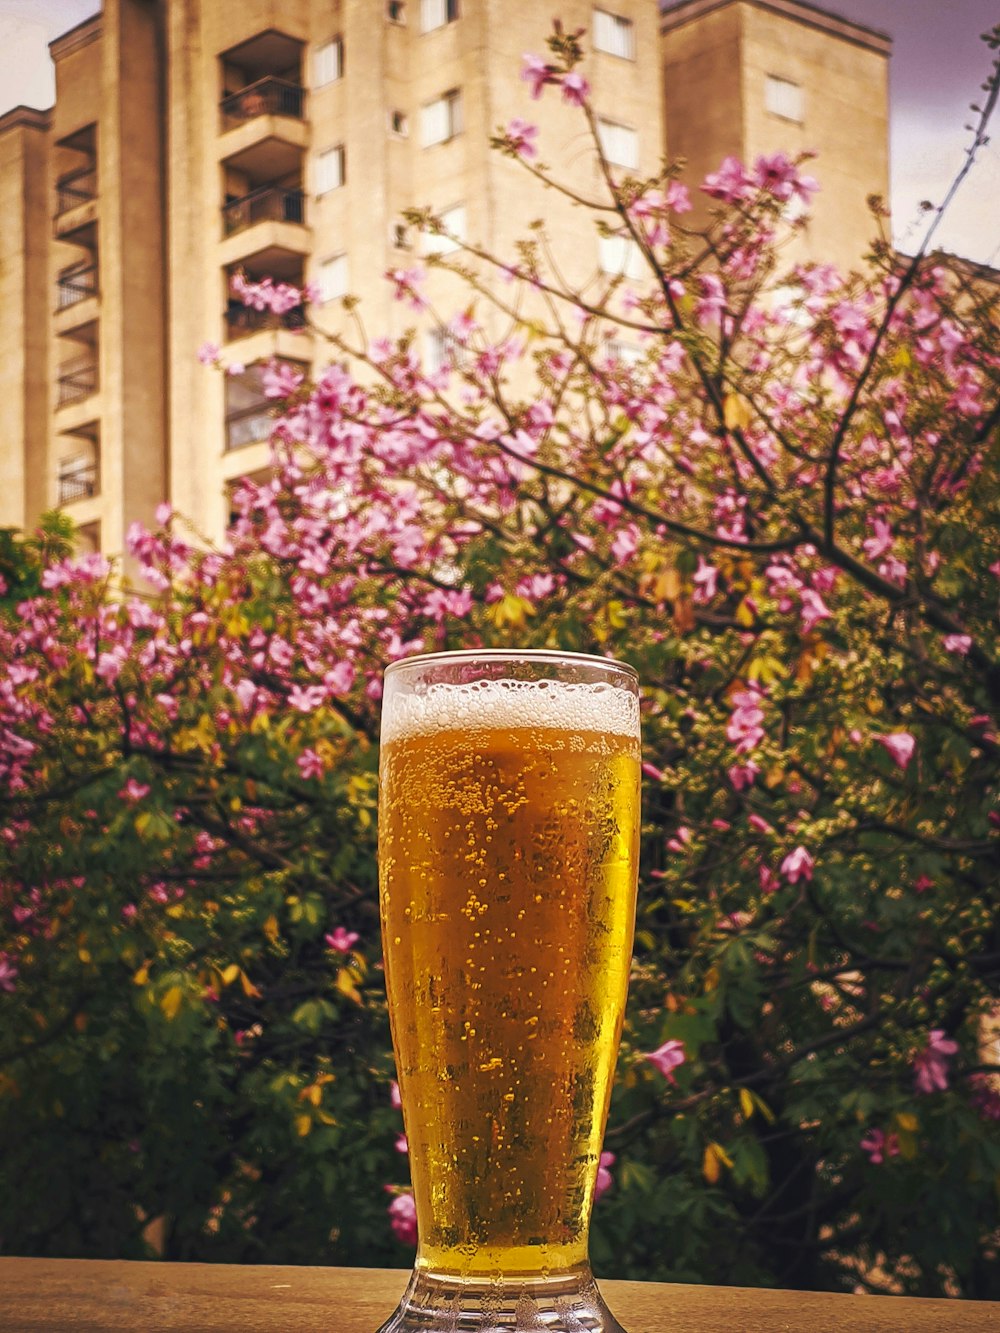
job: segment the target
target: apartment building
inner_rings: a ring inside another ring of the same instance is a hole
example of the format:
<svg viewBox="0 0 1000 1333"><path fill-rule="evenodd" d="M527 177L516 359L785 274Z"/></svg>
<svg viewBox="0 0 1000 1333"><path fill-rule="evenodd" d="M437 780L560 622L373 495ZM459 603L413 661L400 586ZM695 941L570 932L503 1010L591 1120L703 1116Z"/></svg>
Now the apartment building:
<svg viewBox="0 0 1000 1333"><path fill-rule="evenodd" d="M157 502L168 497L208 540L222 536L228 519L228 490L237 479L267 469L270 414L259 383L260 368L275 357L312 367L330 354L296 309L279 316L251 310L231 298L233 275L315 284L322 298L314 318L327 329L344 328L343 296L358 295L367 334L400 333L415 316L392 302L384 271L413 265L437 241L411 235L402 210L427 205L444 214L452 232L508 255L531 221L542 216L570 280L581 282L624 261L580 210L489 149L489 135L517 114L541 122L545 159L584 193L599 187L595 157L578 114L552 93L532 104L520 75L522 52L543 52L553 13L527 0L138 0L105 0L103 12L53 42L57 101L50 112L17 111L0 120L0 237L19 268L2 274L18 291L0 314L0 348L15 350L5 368L16 411L4 414L0 430L0 524L29 525L44 508L58 505L75 519L84 546L120 553L129 522L151 520ZM886 188L886 41L795 0L690 0L661 12L657 0L559 0L561 21L588 30L587 73L605 150L622 171L653 172L666 153L683 153L698 172L730 152L750 154L822 141L831 147L823 172L840 171L858 196ZM855 256L864 249L868 219L846 205L808 240ZM869 158L841 130L849 77L863 80L871 117ZM243 373L222 377L197 362L196 348L214 342ZM434 273L429 294L442 309L454 308L462 292L448 274ZM841 74L835 90L823 71Z"/></svg>

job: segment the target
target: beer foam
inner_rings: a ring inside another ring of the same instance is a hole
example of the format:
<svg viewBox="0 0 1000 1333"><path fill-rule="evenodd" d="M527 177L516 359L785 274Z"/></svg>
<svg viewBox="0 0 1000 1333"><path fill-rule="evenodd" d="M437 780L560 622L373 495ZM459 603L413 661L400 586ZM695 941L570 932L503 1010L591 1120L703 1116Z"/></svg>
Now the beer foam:
<svg viewBox="0 0 1000 1333"><path fill-rule="evenodd" d="M420 735L482 727L493 729L551 728L573 732L605 733L639 738L639 699L630 691L602 682L530 681L504 680L482 680L461 684L439 683L430 685L422 695L392 690L382 709L381 742L385 743Z"/></svg>

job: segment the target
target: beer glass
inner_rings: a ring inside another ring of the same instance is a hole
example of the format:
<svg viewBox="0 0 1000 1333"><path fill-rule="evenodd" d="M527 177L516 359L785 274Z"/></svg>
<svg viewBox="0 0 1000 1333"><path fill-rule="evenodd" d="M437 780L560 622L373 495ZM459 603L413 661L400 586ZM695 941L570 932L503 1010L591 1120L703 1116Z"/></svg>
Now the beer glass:
<svg viewBox="0 0 1000 1333"><path fill-rule="evenodd" d="M587 1259L589 1222L627 990L635 916L640 780L638 683L633 669L606 659L553 652L483 650L416 657L393 663L386 672L382 719L379 813L380 895L387 993L416 1208L418 1244L414 1271L402 1303L379 1333L529 1333L624 1333L598 1294Z"/></svg>

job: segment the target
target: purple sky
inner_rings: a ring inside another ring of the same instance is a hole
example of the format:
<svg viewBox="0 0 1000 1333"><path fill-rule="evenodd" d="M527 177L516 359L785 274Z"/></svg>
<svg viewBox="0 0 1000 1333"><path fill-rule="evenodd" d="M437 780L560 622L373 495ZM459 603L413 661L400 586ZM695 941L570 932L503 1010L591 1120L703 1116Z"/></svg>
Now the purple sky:
<svg viewBox="0 0 1000 1333"><path fill-rule="evenodd" d="M979 86L990 68L990 54L977 37L1000 19L1000 0L811 0L820 7L890 34L894 40L891 74L891 116L892 209L896 241L905 249L915 248L920 236L918 203L925 198L938 203L961 164L964 147L970 137L961 128L970 120L969 105L978 98ZM98 10L100 0L0 0L0 113L21 102L44 107L52 102L52 76L45 43ZM938 235L938 244L986 264L1000 262L1000 113L992 126L996 142L987 146ZM547 0L556 15L560 0Z"/></svg>

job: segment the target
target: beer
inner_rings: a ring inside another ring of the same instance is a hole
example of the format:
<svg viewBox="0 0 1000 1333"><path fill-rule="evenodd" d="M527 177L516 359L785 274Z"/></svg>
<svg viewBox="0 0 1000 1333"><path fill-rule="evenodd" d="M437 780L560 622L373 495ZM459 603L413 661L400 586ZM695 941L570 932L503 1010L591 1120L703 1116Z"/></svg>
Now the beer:
<svg viewBox="0 0 1000 1333"><path fill-rule="evenodd" d="M635 693L602 683L496 679L464 684L434 684L423 695L388 694L384 708L380 798L380 879L386 978L420 1234L420 1261L434 1270L471 1276L492 1273L556 1273L585 1263L589 1217L625 1001L633 934L639 818L638 706Z"/></svg>

